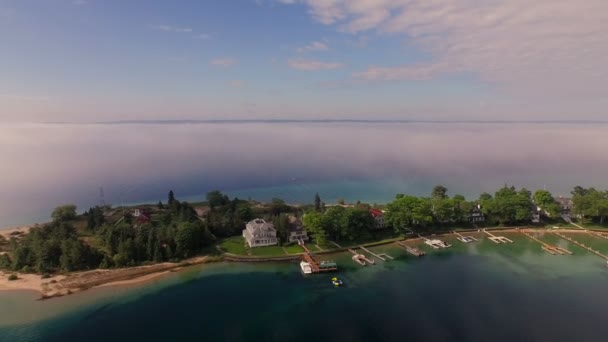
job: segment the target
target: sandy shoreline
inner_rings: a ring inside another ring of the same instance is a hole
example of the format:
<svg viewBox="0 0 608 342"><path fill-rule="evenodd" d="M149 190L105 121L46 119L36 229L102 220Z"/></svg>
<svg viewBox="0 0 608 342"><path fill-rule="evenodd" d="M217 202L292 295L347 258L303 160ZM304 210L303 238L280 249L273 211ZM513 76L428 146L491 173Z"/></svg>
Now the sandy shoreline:
<svg viewBox="0 0 608 342"><path fill-rule="evenodd" d="M64 275L58 275L44 279L40 275L34 274L24 274L13 272L6 272L0 271L0 291L35 291L41 295L41 299L45 299L63 296L96 287L105 286L123 286L144 283L152 280L187 266L205 263L210 260L208 256L202 256L185 260L179 263L165 263L121 269L103 270L99 269L90 271L76 272ZM17 274L18 280L8 280L9 274Z"/></svg>
<svg viewBox="0 0 608 342"><path fill-rule="evenodd" d="M20 235L28 234L29 230L34 226L18 226L20 227L7 228L3 228L0 232L0 236L3 236L6 240L10 240L11 237L16 233L20 233Z"/></svg>

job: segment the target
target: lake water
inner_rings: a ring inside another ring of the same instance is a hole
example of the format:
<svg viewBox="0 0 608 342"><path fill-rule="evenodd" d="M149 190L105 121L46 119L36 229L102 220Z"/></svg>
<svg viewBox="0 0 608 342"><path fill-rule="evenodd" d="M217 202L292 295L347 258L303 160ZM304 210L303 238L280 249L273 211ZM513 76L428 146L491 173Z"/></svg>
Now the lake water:
<svg viewBox="0 0 608 342"><path fill-rule="evenodd" d="M363 123L341 122L281 122L277 123L233 122L234 123L113 124L0 124L0 228L48 220L50 212L58 204L75 203L82 210L100 203L100 186L104 191L103 201L114 204L166 201L168 190L173 189L179 199L201 200L208 191L218 189L238 197L268 200L278 196L292 203L311 203L317 191L326 203L335 203L340 196L347 200L384 203L393 199L396 192L427 196L435 184L447 185L450 194L460 193L472 200L484 191L493 192L506 183L536 189L545 187L556 195L567 195L575 185L605 188L608 169L606 123L489 123L371 122Z"/></svg>
<svg viewBox="0 0 608 342"><path fill-rule="evenodd" d="M487 240L465 245L451 238L452 249L432 252L420 259L406 255L402 249L393 245L376 247L375 251L389 253L397 259L364 268L355 264L346 253L332 256L341 265L339 275L347 285L343 288L332 288L329 275L302 276L296 263L246 264L222 263L191 268L144 285L127 288L104 288L43 302L33 301L35 294L0 292L0 341L238 341L398 341L410 340L443 341L602 341L608 332L605 322L608 305L605 289L608 285L608 271L603 260L549 234L544 239L573 250L574 256L553 256L541 251L538 244L520 235L504 234L516 242L511 245L496 245Z"/></svg>

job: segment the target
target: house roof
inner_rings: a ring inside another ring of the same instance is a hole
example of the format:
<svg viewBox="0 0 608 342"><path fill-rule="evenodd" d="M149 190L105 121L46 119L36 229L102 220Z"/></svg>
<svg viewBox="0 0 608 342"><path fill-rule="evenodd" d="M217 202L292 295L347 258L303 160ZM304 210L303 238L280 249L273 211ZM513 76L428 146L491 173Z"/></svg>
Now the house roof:
<svg viewBox="0 0 608 342"><path fill-rule="evenodd" d="M257 218L247 223L247 228L253 233L259 232L276 231L272 223L266 222L265 220Z"/></svg>
<svg viewBox="0 0 608 342"><path fill-rule="evenodd" d="M381 210L377 209L371 209L369 210L372 216L375 217L382 216L383 214L383 212Z"/></svg>

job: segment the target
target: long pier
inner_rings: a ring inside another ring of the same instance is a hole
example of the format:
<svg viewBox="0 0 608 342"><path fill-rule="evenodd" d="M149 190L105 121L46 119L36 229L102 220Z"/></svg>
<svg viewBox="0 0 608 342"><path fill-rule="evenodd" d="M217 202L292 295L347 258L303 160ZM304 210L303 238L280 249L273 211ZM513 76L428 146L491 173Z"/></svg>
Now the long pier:
<svg viewBox="0 0 608 342"><path fill-rule="evenodd" d="M550 245L536 238L527 232L520 230L521 233L531 239L541 244L541 248L547 252L553 255L565 255L563 254L571 255L574 253L564 248L558 246Z"/></svg>
<svg viewBox="0 0 608 342"><path fill-rule="evenodd" d="M586 230L586 232L592 235L608 240L608 237L597 232L589 230Z"/></svg>
<svg viewBox="0 0 608 342"><path fill-rule="evenodd" d="M354 250L353 249L349 249L347 250L353 254L353 260L362 265L363 266L365 266L365 263L366 262L373 265L376 262L373 260L368 258L363 254L358 253ZM363 261L365 261L364 262L360 262Z"/></svg>
<svg viewBox="0 0 608 342"><path fill-rule="evenodd" d="M579 242L560 233L556 232L551 232L554 234L578 246L585 249L590 252L599 256L607 260L608 260L608 256L605 255Z"/></svg>
<svg viewBox="0 0 608 342"><path fill-rule="evenodd" d="M482 231L488 235L490 240L498 244L501 243L513 243L513 241L503 236L496 236L488 232L484 229Z"/></svg>
<svg viewBox="0 0 608 342"><path fill-rule="evenodd" d="M415 256L420 257L425 255L426 254L425 252L420 250L417 248L408 246L408 245L400 241L395 242L402 247L409 253Z"/></svg>
<svg viewBox="0 0 608 342"><path fill-rule="evenodd" d="M394 258L389 255L385 253L377 254L371 251L363 246L359 246L359 248L370 254L375 257L383 261L386 261L386 258L393 260Z"/></svg>

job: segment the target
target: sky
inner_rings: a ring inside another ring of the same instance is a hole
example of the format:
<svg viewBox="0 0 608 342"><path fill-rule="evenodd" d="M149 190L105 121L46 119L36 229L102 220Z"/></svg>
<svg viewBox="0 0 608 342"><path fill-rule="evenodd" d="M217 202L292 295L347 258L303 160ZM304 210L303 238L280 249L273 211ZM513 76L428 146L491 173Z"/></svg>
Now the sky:
<svg viewBox="0 0 608 342"><path fill-rule="evenodd" d="M0 0L0 123L73 122L86 123L121 120L296 119L527 120L606 120L608 68L608 3L604 0L213 0L149 0Z"/></svg>

